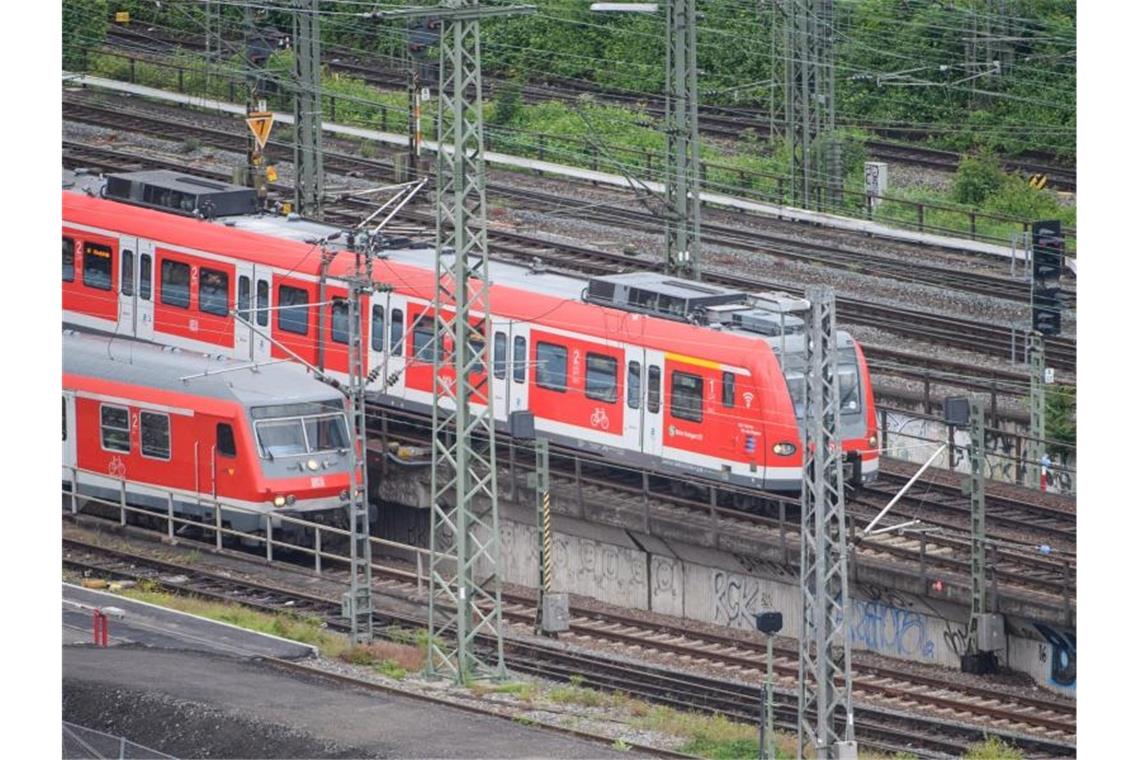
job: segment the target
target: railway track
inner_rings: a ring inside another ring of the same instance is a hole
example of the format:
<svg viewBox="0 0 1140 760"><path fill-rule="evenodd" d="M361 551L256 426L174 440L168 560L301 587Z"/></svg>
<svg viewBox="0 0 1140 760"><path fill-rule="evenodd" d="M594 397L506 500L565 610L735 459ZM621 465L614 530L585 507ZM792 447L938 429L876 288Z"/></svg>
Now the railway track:
<svg viewBox="0 0 1140 760"><path fill-rule="evenodd" d="M622 690L634 696L680 708L720 713L751 723L758 718L759 692L753 684L761 679L764 643L751 636L749 640L647 621L623 613L592 611L575 614L559 648L525 637L534 620L533 600L525 595L504 594L504 617L514 628L504 645L510 668L563 681L577 675L588 686ZM1043 696L1030 697L996 686L954 684L907 668L897 670L856 654L852 673L860 742L887 751L917 751L926 756L961 756L969 744L993 733L1035 755L1054 757L1075 754L1075 706L1070 700ZM148 580L177 593L188 593L274 612L289 610L322 617L332 629L345 627L336 593L323 595L299 588L206 570L197 563L191 566L64 538L64 566L84 573ZM797 648L783 645L775 648L777 722L781 728L794 730ZM629 657L644 658L647 653L713 669L717 675L702 675L610 657L598 652L567 650L567 642L589 648L602 644ZM424 615L377 614L376 626L424 626ZM413 596L416 587L406 581L381 581L376 591ZM161 580L172 573L181 576L175 585Z"/></svg>
<svg viewBox="0 0 1140 760"><path fill-rule="evenodd" d="M639 92L625 92L554 77L547 77L541 82L528 82L522 86L520 94L529 104L552 100L572 101L585 94L598 98L601 102L628 107L633 106L659 119L665 117L665 99L662 95ZM358 51L330 44L324 50L325 64L331 72L345 73L385 90L405 91L408 79L405 65L382 57L362 58ZM769 115L756 107L699 104L699 127L703 134L735 143L746 130L760 137L768 137L770 130ZM955 152L889 139L868 139L865 144L870 157L953 173L963 156ZM122 50L154 54L168 52L174 47L201 51L205 46L200 38L117 26L108 32L108 42ZM1039 157L1003 157L1002 162L1006 170L1030 174L1044 174L1053 188L1067 192L1076 192L1076 168ZM492 76L484 76L484 92L492 95L510 80ZM922 140L929 139L929 134L907 129L907 134Z"/></svg>

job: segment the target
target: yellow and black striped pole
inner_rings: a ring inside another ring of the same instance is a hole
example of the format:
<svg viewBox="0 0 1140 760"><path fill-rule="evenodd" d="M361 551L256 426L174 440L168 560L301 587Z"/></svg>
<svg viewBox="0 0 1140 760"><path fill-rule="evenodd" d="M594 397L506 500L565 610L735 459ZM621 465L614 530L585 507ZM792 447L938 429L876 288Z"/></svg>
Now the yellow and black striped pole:
<svg viewBox="0 0 1140 760"><path fill-rule="evenodd" d="M552 591L554 553L549 472L549 440L539 438L535 440L536 465L533 482L536 494L537 525L539 542L538 565L538 587L536 611L536 632L554 636L556 634L544 632L543 621L543 610L547 593Z"/></svg>

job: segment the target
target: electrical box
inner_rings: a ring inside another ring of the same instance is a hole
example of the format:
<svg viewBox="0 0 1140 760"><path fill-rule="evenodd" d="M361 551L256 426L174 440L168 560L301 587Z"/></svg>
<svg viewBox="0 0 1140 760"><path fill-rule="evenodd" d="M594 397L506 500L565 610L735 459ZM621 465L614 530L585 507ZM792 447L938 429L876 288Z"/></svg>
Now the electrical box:
<svg viewBox="0 0 1140 760"><path fill-rule="evenodd" d="M509 429L511 437L518 439L531 440L535 439L535 426L533 413L527 410L512 411L509 416Z"/></svg>
<svg viewBox="0 0 1140 760"><path fill-rule="evenodd" d="M569 630L569 603L568 594L564 593L547 592L543 596L542 628L544 632L551 633L563 632Z"/></svg>
<svg viewBox="0 0 1140 760"><path fill-rule="evenodd" d="M834 757L838 760L858 760L857 742L853 741L837 741L834 746Z"/></svg>
<svg viewBox="0 0 1140 760"><path fill-rule="evenodd" d="M966 396L945 397L943 404L944 412L944 422L949 425L960 427L964 427L968 425L970 420L970 399Z"/></svg>
<svg viewBox="0 0 1140 760"><path fill-rule="evenodd" d="M978 647L981 652L991 652L1006 649L1006 638L1004 616L1000 614L987 613L979 615L977 619Z"/></svg>
<svg viewBox="0 0 1140 760"><path fill-rule="evenodd" d="M888 188L888 168L885 162L871 162L864 162L865 194L870 197L872 207L877 207Z"/></svg>

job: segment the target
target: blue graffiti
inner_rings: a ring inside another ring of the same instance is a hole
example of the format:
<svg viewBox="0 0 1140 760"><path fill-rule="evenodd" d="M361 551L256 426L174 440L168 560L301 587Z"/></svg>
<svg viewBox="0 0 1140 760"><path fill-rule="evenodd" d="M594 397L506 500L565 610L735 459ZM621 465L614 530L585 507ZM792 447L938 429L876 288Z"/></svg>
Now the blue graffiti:
<svg viewBox="0 0 1140 760"><path fill-rule="evenodd" d="M1052 647L1051 679L1056 686L1070 687L1075 685L1077 671L1076 634L1060 632L1043 623L1033 623L1038 631Z"/></svg>
<svg viewBox="0 0 1140 760"><path fill-rule="evenodd" d="M934 657L935 643L928 634L925 616L913 611L876 602L852 600L853 619L850 631L851 643L859 644L877 652L930 659Z"/></svg>

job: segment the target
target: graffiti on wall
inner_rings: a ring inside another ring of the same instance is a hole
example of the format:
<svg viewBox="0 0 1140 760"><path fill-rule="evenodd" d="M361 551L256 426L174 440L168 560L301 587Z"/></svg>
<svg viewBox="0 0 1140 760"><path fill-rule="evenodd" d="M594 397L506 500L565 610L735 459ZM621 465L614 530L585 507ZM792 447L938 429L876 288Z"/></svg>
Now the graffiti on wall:
<svg viewBox="0 0 1140 760"><path fill-rule="evenodd" d="M773 601L771 593L767 591L761 592L759 579L715 569L712 576L713 588L713 622L744 629L755 629L755 615L759 610L773 610Z"/></svg>
<svg viewBox="0 0 1140 760"><path fill-rule="evenodd" d="M918 462L924 461L938 444L948 440L947 426L939 420L916 417L903 413L891 412L885 414L887 448L885 454L891 457ZM1007 482L1025 482L1030 473L1025 440L1012 431L989 431L985 439L986 456L985 461L987 478ZM1052 456L1052 466L1047 474L1047 490L1063 493L1074 493L1076 462L1070 451ZM969 465L965 455L969 442L968 431L956 429L954 439L955 447L953 469L964 473L968 472ZM951 454L947 451L936 464L949 468Z"/></svg>
<svg viewBox="0 0 1140 760"><path fill-rule="evenodd" d="M1050 666L1050 679L1054 685L1065 687L1075 687L1077 672L1076 633L1068 633L1057 630L1043 623L1033 623L1034 627L1047 642L1052 654L1046 651L1045 644L1039 648L1039 656L1043 664L1048 658Z"/></svg>

